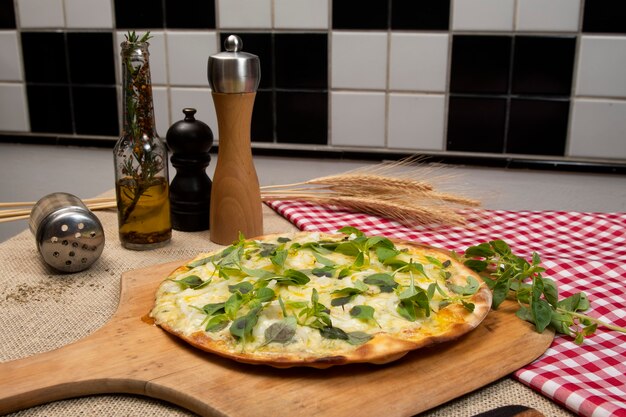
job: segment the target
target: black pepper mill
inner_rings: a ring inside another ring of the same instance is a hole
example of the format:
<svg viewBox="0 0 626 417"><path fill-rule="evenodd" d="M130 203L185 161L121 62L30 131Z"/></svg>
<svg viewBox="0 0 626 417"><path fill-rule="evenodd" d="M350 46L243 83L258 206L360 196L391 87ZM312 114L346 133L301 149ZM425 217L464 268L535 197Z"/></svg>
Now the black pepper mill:
<svg viewBox="0 0 626 417"><path fill-rule="evenodd" d="M211 158L209 152L213 143L213 134L208 125L194 118L197 109L191 108L184 108L185 118L173 124L168 130L166 136L167 143L173 154L170 159L177 172L170 186L171 221L173 229L181 231L200 231L209 229L212 182L206 173Z"/></svg>

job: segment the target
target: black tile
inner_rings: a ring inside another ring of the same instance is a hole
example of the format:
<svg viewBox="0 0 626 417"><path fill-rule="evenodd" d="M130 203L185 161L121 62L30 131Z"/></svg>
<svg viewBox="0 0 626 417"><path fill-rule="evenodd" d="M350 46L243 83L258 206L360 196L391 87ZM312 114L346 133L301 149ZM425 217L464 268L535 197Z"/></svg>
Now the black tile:
<svg viewBox="0 0 626 417"><path fill-rule="evenodd" d="M165 0L165 27L170 28L205 29L211 28L215 28L215 0Z"/></svg>
<svg viewBox="0 0 626 417"><path fill-rule="evenodd" d="M16 29L16 23L14 5L14 0L0 0L0 29Z"/></svg>
<svg viewBox="0 0 626 417"><path fill-rule="evenodd" d="M224 42L229 35L234 34L240 37L243 43L243 51L256 55L260 58L261 76L259 87L261 89L273 88L274 56L273 42L271 33L248 33L222 32L220 39L221 51L225 51Z"/></svg>
<svg viewBox="0 0 626 417"><path fill-rule="evenodd" d="M380 29L384 30L389 28L389 0L336 0L332 2L332 29Z"/></svg>
<svg viewBox="0 0 626 417"><path fill-rule="evenodd" d="M449 104L447 146L448 151L486 152L499 153L503 151L504 143L506 108L506 99L496 98L482 98L450 97Z"/></svg>
<svg viewBox="0 0 626 417"><path fill-rule="evenodd" d="M27 94L31 131L41 133L73 133L72 125L70 95L70 90L69 86L53 86L27 85Z"/></svg>
<svg viewBox="0 0 626 417"><path fill-rule="evenodd" d="M328 89L328 55L327 34L310 34L275 34L275 84L276 88L295 89Z"/></svg>
<svg viewBox="0 0 626 417"><path fill-rule="evenodd" d="M253 111L251 125L251 140L257 142L274 142L274 126L273 91L258 91L256 95Z"/></svg>
<svg viewBox="0 0 626 417"><path fill-rule="evenodd" d="M80 134L111 136L119 136L117 97L116 86L102 87L75 87L72 87L72 96L73 100L75 133Z"/></svg>
<svg viewBox="0 0 626 417"><path fill-rule="evenodd" d="M575 37L542 37L518 36L515 40L512 84L511 89L512 93L517 94L548 95L558 95L569 96L571 91L576 43Z"/></svg>
<svg viewBox="0 0 626 417"><path fill-rule="evenodd" d="M523 154L564 156L565 146L569 116L569 100L556 100L512 99L510 105L509 125L506 146L506 152Z"/></svg>
<svg viewBox="0 0 626 417"><path fill-rule="evenodd" d="M508 84L511 55L511 48L512 38L508 36L485 36L455 35L453 39L450 84L450 91L454 93L471 93L504 94L508 93Z"/></svg>
<svg viewBox="0 0 626 417"><path fill-rule="evenodd" d="M277 142L284 143L318 144L323 145L327 144L328 128L328 96L326 92L276 92L276 134Z"/></svg>
<svg viewBox="0 0 626 417"><path fill-rule="evenodd" d="M163 4L163 0L114 0L115 11L116 27L124 29L164 28Z"/></svg>
<svg viewBox="0 0 626 417"><path fill-rule="evenodd" d="M66 60L65 36L63 33L51 32L22 32L21 37L24 66L25 80L30 83L56 83L63 84L68 82L68 74Z"/></svg>
<svg viewBox="0 0 626 417"><path fill-rule="evenodd" d="M391 30L448 30L449 26L450 6L450 0L391 0Z"/></svg>
<svg viewBox="0 0 626 417"><path fill-rule="evenodd" d="M76 84L98 84L111 85L115 84L115 71L113 37L111 32L67 32L67 48L69 60L70 78L71 83Z"/></svg>
<svg viewBox="0 0 626 417"><path fill-rule="evenodd" d="M584 3L583 32L600 33L626 33L626 3L622 0L586 0Z"/></svg>

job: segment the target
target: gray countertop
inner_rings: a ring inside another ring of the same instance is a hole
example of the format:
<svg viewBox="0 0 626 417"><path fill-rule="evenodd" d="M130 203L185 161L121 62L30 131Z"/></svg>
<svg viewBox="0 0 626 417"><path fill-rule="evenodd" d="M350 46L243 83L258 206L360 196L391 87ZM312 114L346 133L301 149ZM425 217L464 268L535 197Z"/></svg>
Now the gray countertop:
<svg viewBox="0 0 626 417"><path fill-rule="evenodd" d="M482 200L485 208L519 210L558 210L604 212L626 212L626 177L621 175L603 174L591 174L454 166L445 166L448 186ZM91 198L113 188L114 178L112 150L108 149L42 145L0 143L0 202L35 201L49 193L62 191L71 193L81 198ZM255 163L261 185L283 184L343 172L375 163L371 161L360 161L274 157L255 157ZM0 242L27 228L26 220L0 224ZM208 172L211 177L216 164L215 156L209 165ZM170 167L170 179L175 175L175 170Z"/></svg>

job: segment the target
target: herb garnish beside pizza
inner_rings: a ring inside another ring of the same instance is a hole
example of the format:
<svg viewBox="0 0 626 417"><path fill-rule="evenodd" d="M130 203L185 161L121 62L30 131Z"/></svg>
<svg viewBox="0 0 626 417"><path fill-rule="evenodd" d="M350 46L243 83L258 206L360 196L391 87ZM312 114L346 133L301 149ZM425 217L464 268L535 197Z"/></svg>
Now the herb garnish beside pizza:
<svg viewBox="0 0 626 417"><path fill-rule="evenodd" d="M369 237L353 227L345 227L336 234L302 232L267 236L247 240L242 237L234 244L218 252L199 255L192 261L176 269L158 288L151 316L160 327L201 349L242 362L280 367L307 366L322 368L342 364L364 362L381 364L396 360L412 350L457 338L475 328L488 313L492 300L492 293L479 276L445 251L379 236Z"/></svg>

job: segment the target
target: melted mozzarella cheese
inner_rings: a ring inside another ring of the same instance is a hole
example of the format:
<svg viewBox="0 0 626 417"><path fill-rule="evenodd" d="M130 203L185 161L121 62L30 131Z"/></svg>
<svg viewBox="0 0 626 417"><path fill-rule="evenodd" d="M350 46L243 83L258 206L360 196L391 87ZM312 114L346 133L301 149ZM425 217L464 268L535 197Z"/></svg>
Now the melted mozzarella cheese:
<svg viewBox="0 0 626 417"><path fill-rule="evenodd" d="M272 279L267 286L274 290L277 297L264 305L252 333L252 340L246 340L246 350L259 348L265 351L299 351L332 352L342 343L342 350L356 348L340 340L324 339L318 329L299 324L292 339L284 344L276 343L264 344L266 331L271 325L284 319L278 296L287 304L294 302L310 303L313 289L318 292L319 302L329 308L332 325L348 332L363 332L373 335L380 332L398 333L409 328L415 329L423 325L421 321L409 322L398 313L398 291L382 292L376 285L369 285L367 292L355 296L344 306L331 306L334 291L354 286L358 279L362 281L370 275L377 273L390 273L389 269L378 261L375 255L370 256L368 267L341 279L334 277L317 277L311 273L311 269L324 267L317 260L312 250L299 248L285 260L284 269L293 269L306 273L311 281L305 285L278 285ZM238 275L228 279L221 278L211 262L194 268L174 279L179 280L195 274L204 281L211 279L211 283L198 289L187 288L171 280L166 281L159 287L154 308L151 314L157 324L166 324L186 336L203 331L208 319L202 308L208 304L225 302L232 295L229 286L245 281L254 284L257 278ZM444 289L439 268L425 259L419 259L423 264L427 277L415 272L411 273L401 272L394 274L394 280L402 287L407 287L412 283L426 290L432 282L437 282ZM249 269L279 272L279 268L273 265L269 257L254 253L241 259L241 265ZM350 316L350 310L356 305L368 305L375 309L374 320L364 320ZM316 233L286 235L292 240L284 245L288 249L295 243L303 244L319 240L322 236ZM334 252L321 255L338 265L348 266L353 262L353 258ZM231 335L228 326L217 332L205 332L209 337L226 340L234 346L239 342ZM441 295L436 291L431 302L432 311L437 312ZM415 254L403 253L397 257L405 262L416 261ZM288 308L301 322L300 310ZM267 243L280 244L277 240ZM243 315L249 310L242 308ZM441 263L446 259L441 256Z"/></svg>

